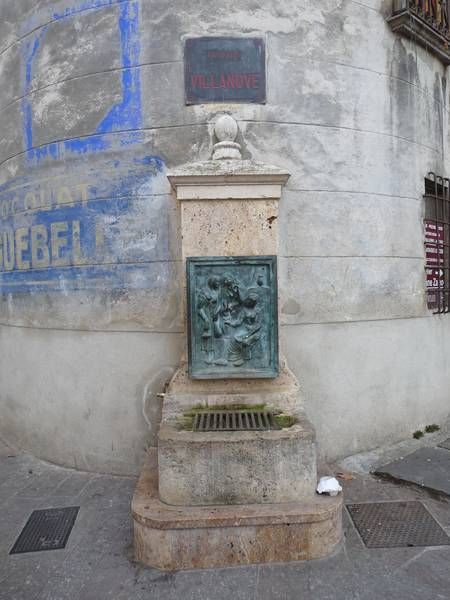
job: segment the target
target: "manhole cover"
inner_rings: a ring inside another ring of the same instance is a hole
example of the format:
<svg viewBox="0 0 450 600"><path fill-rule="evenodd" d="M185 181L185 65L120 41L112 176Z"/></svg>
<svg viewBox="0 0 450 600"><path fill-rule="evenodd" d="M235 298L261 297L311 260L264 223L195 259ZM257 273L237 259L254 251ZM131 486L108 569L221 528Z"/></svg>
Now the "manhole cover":
<svg viewBox="0 0 450 600"><path fill-rule="evenodd" d="M450 545L450 539L445 532L420 502L413 501L409 502L391 502L356 504L346 505L351 517L365 544L369 548L408 547Z"/></svg>
<svg viewBox="0 0 450 600"><path fill-rule="evenodd" d="M46 509L33 511L26 524L10 552L12 554L60 549L64 549L76 519L80 507L67 507L69 508Z"/></svg>
<svg viewBox="0 0 450 600"><path fill-rule="evenodd" d="M278 429L273 413L262 411L204 411L194 414L193 431L203 432L214 431L244 431L265 430Z"/></svg>
<svg viewBox="0 0 450 600"><path fill-rule="evenodd" d="M440 447L444 449L450 450L450 438L448 438L448 439L444 441L439 444L438 443L438 447Z"/></svg>

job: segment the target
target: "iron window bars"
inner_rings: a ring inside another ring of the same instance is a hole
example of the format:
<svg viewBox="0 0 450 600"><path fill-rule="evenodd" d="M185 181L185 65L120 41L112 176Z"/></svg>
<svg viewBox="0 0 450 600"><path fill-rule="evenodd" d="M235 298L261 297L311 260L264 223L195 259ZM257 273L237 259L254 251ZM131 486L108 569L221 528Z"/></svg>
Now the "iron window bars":
<svg viewBox="0 0 450 600"><path fill-rule="evenodd" d="M427 295L427 306L435 314L444 314L450 312L450 180L437 175L431 172L425 179L425 219L424 223L425 233L425 243Z"/></svg>

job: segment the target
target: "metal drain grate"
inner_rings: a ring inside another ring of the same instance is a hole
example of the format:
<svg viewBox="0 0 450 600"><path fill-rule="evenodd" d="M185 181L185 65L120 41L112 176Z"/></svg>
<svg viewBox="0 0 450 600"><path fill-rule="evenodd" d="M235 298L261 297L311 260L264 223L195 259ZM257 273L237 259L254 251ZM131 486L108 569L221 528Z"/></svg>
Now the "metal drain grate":
<svg viewBox="0 0 450 600"><path fill-rule="evenodd" d="M450 539L445 532L421 503L416 501L407 502L390 502L359 504L348 504L347 508L357 529L368 548L382 548L428 546L450 545Z"/></svg>
<svg viewBox="0 0 450 600"><path fill-rule="evenodd" d="M450 450L450 438L444 441L439 444L438 443L438 447L445 449Z"/></svg>
<svg viewBox="0 0 450 600"><path fill-rule="evenodd" d="M273 413L262 411L250 411L241 410L237 411L207 411L194 414L193 431L203 432L214 431L253 431L278 429Z"/></svg>
<svg viewBox="0 0 450 600"><path fill-rule="evenodd" d="M76 519L80 507L67 507L69 508L46 509L33 511L21 533L10 552L12 554L60 549L64 549Z"/></svg>

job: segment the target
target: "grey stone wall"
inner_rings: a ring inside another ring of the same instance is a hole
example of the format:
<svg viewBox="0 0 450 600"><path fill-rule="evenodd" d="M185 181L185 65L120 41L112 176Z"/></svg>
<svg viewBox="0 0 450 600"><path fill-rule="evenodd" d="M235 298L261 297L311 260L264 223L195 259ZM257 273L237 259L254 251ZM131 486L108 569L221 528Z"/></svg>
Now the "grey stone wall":
<svg viewBox="0 0 450 600"><path fill-rule="evenodd" d="M3 0L0 9L0 349L0 436L46 459L84 469L128 473L137 471L146 444L154 444L160 409L157 395L179 361L181 347L179 242L177 212L165 175L167 168L193 160L209 158L211 143L209 122L218 112L231 111L242 131L244 155L288 169L292 174L280 206L282 319L283 348L304 389L308 414L317 428L321 451L329 459L408 436L413 429L447 416L449 379L449 319L430 315L425 305L422 180L429 170L448 175L448 94L445 68L425 50L392 34L385 21L391 1L369 0L271 0L264 3L173 0L163 3L152 0ZM185 37L205 34L260 35L266 38L268 61L268 104L184 106L182 48Z"/></svg>

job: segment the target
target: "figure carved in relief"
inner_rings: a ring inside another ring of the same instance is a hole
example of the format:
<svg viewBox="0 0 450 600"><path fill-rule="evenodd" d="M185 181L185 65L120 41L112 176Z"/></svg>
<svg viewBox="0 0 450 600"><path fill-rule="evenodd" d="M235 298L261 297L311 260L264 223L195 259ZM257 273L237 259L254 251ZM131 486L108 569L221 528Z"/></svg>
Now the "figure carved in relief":
<svg viewBox="0 0 450 600"><path fill-rule="evenodd" d="M208 278L206 287L199 292L197 302L197 308L201 326L201 350L206 354L204 362L209 365L213 364L223 366L230 364L237 367L252 359L252 348L262 339L261 305L265 301L263 290L265 284L261 277L257 277L256 286L246 287L230 274L226 274L222 277L212 276Z"/></svg>
<svg viewBox="0 0 450 600"><path fill-rule="evenodd" d="M240 309L238 319L228 322L229 326L235 329L228 347L228 360L235 366L241 366L252 358L251 352L252 348L261 338L261 326L260 309L258 306L258 295L251 292L242 302Z"/></svg>
<svg viewBox="0 0 450 600"><path fill-rule="evenodd" d="M238 282L231 274L224 274L222 282L222 293L221 297L222 303L222 313L228 316L232 316L242 303L241 290Z"/></svg>
<svg viewBox="0 0 450 600"><path fill-rule="evenodd" d="M265 303L269 301L270 295L270 288L266 284L266 276L262 273L258 273L256 277L256 285L252 285L248 290L249 293L254 293L257 295L258 299L260 305L264 305Z"/></svg>
<svg viewBox="0 0 450 600"><path fill-rule="evenodd" d="M207 282L207 286L199 293L198 302L198 313L201 320L203 329L201 335L201 349L206 353L207 357L205 361L208 364L213 364L215 357L215 338L221 337L220 326L218 322L221 307L220 302L220 286L221 282L219 277L215 276L211 276Z"/></svg>

